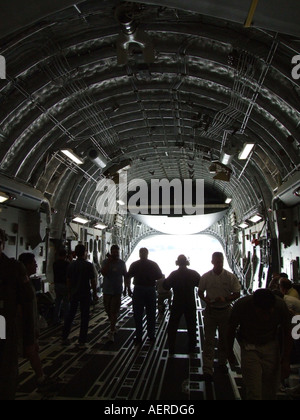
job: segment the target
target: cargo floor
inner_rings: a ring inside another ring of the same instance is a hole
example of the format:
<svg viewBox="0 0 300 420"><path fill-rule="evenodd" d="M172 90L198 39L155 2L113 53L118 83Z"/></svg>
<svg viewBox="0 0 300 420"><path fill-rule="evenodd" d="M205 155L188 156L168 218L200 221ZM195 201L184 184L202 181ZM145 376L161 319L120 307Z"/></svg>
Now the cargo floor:
<svg viewBox="0 0 300 420"><path fill-rule="evenodd" d="M58 381L56 386L41 393L37 392L34 374L28 362L24 360L20 360L20 383L17 395L17 400L39 400L43 399L62 400L78 399L87 400L145 400L150 401L232 400L241 399L241 374L229 370L228 375L218 371L217 364L213 383L207 383L203 381L202 360L203 336L202 307L199 299L197 305L198 325L197 329L198 341L198 353L191 355L187 354L188 347L186 326L183 319L177 337L176 354L170 358L167 346L167 329L169 314L168 310L163 317L157 317L157 339L155 345L151 345L145 334L143 345L139 348L134 347L134 336L135 332L131 299L124 297L118 323L118 333L115 339L115 343L109 343L106 338L109 331L109 324L103 306L102 298L92 311L89 332L89 342L86 349L80 349L77 345L79 326L79 318L77 317L70 338L71 344L65 347L61 346L61 335L62 327L50 327L44 330L40 338L40 353L45 373L49 377Z"/></svg>

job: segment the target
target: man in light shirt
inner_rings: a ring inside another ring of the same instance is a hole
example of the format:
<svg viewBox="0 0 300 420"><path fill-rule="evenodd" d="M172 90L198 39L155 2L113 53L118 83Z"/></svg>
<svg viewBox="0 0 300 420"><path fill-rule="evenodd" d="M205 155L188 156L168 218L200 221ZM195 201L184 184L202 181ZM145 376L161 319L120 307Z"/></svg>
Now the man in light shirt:
<svg viewBox="0 0 300 420"><path fill-rule="evenodd" d="M240 297L241 286L238 279L231 273L224 269L224 255L221 253L214 253L212 258L213 270L203 275L199 284L199 296L206 304L206 308L204 312L204 321L205 337L203 359L204 364L203 369L205 379L209 381L213 380L213 372L215 339L217 329L219 333L219 367L223 372L227 372L227 338L228 324L231 311L231 304Z"/></svg>
<svg viewBox="0 0 300 420"><path fill-rule="evenodd" d="M286 281L281 281L280 284L280 291L287 306L292 315L300 315L300 300L296 297L291 294L292 284L289 280L285 279L284 280ZM297 292L295 288L295 292Z"/></svg>
<svg viewBox="0 0 300 420"><path fill-rule="evenodd" d="M279 289L284 296L289 296L295 298L299 300L300 298L298 291L293 287L293 284L289 279L285 278L280 278L279 283Z"/></svg>

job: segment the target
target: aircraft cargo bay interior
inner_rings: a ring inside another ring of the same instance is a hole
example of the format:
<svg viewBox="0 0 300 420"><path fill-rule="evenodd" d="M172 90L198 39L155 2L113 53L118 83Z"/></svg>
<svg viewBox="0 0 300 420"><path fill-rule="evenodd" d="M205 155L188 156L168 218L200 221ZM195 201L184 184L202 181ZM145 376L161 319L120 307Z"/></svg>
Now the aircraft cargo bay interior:
<svg viewBox="0 0 300 420"><path fill-rule="evenodd" d="M76 3L69 0L33 0L26 6L19 0L12 0L1 8L0 23L0 400L75 400L172 402L212 400L283 400L300 399L300 42L300 1L275 2L271 0L142 0L87 0Z"/></svg>

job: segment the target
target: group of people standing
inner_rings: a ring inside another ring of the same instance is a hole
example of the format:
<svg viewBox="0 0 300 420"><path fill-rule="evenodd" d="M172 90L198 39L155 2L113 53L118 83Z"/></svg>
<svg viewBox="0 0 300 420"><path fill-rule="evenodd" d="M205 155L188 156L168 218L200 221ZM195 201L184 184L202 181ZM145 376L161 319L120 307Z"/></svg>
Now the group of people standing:
<svg viewBox="0 0 300 420"><path fill-rule="evenodd" d="M40 357L38 340L40 332L39 325L39 315L35 288L29 278L36 273L37 265L34 254L30 253L22 253L19 257L18 261L7 257L4 251L7 238L4 231L0 228L0 315L5 319L6 333L6 338L0 341L0 400L14 400L18 382L18 358L21 356L29 361L36 376L36 384L38 389L42 390L55 385L55 381L53 381L45 375Z"/></svg>
<svg viewBox="0 0 300 420"><path fill-rule="evenodd" d="M149 251L145 248L140 249L140 259L131 265L128 272L125 262L121 260L119 246L113 245L100 270L103 277L103 301L110 324L108 341L114 342L118 317L120 311L122 294L129 295L133 300L133 310L136 329L135 346L141 346L144 334L143 327L144 312L146 309L147 327L147 334L151 344L155 345L157 297L157 285L165 298L173 289L173 300L170 311L168 330L168 342L170 357L176 352L176 337L181 317L185 317L188 333L188 353L198 353L197 342L197 325L196 288L205 308L203 317L205 337L203 352L203 368L204 380L213 381L215 351L215 340L217 329L219 338L219 369L227 373L227 362L236 363L233 349L236 336L240 342L242 371L248 399L275 399L281 373L282 377L289 376L289 359L291 348L291 317L286 302L268 289L260 289L252 295L240 299L241 287L237 277L224 269L224 257L222 253L214 253L212 257L213 269L202 276L197 272L188 268L190 264L186 256L180 255L176 262L178 269L165 278L158 264L149 259ZM20 257L20 262L7 258L4 253L5 233L0 228L0 315L5 317L7 324L7 341L0 340L0 399L13 399L17 384L18 344L17 318L20 311L24 350L24 354L30 361L40 383L44 383L45 379L38 353L38 329L35 321L37 313L34 291L28 278L36 272L37 266L33 254L25 254ZM78 244L75 250L77 259L71 263L66 260L66 252L62 251L54 265L56 300L55 319L59 319L61 303L64 302L64 324L62 336L63 346L70 343L68 339L79 305L81 312L81 323L79 339L79 345L85 347L88 339L91 299L91 289L93 293L93 301L97 303L97 273L92 263L87 261L87 253L84 245ZM278 334L279 327L281 332L280 340ZM134 286L132 291L132 277Z"/></svg>
<svg viewBox="0 0 300 420"><path fill-rule="evenodd" d="M140 260L132 264L127 273L125 263L120 260L118 247L114 246L111 253L103 263L102 272L104 279L103 289L105 305L111 324L109 339L114 342L116 320L120 307L123 280L125 284L124 292L133 297L133 308L136 327L135 345L141 345L143 333L143 315L146 308L148 338L151 344L155 342L156 296L156 284L166 291L173 290L173 297L168 328L168 342L170 355L174 354L176 349L176 336L181 318L184 314L188 332L189 344L188 353L198 353L196 328L197 322L196 298L195 289L198 288L198 294L204 305L204 325L203 372L205 381L213 381L215 350L215 339L217 331L219 339L218 350L219 371L228 373L227 362L235 366L234 344L237 336L241 349L241 364L247 399L254 400L275 400L280 383L280 379L288 377L292 341L291 336L291 315L285 302L268 289L260 289L253 294L240 299L241 295L241 285L236 276L224 269L224 255L218 252L213 254L212 259L213 269L201 277L199 273L188 268L190 264L185 255L180 255L176 262L178 269L165 279L158 265L148 259L148 250L143 247L140 251ZM134 277L134 291L131 290L131 281Z"/></svg>
<svg viewBox="0 0 300 420"><path fill-rule="evenodd" d="M135 345L141 345L143 334L143 315L146 308L148 338L153 344L155 341L155 330L157 299L156 286L158 282L166 292L173 289L173 297L168 328L168 342L170 356L176 352L176 336L181 318L185 317L188 333L189 342L188 353L197 353L197 318L195 289L199 287L199 295L207 305L204 317L205 336L204 357L204 373L207 379L213 375L213 368L215 348L215 339L217 328L219 332L219 365L225 369L227 361L227 330L232 302L240 297L241 285L235 276L224 269L224 257L222 253L215 253L212 258L213 270L202 276L197 272L188 268L190 264L186 256L180 255L175 263L179 269L171 273L169 277L165 279L159 266L148 258L148 251L145 247L140 250L140 260L132 264L127 273L125 263L119 259L119 248L114 246L107 260L103 262L102 272L104 279L103 288L105 307L111 322L111 330L109 334L109 339L114 340L116 319L120 309L123 280L125 284L125 290L133 299L133 309L136 329ZM134 277L134 291L131 290L131 281Z"/></svg>
<svg viewBox="0 0 300 420"><path fill-rule="evenodd" d="M110 324L110 329L107 339L113 343L117 332L116 325L121 306L122 295L129 295L133 300L133 310L136 329L135 340L135 346L141 345L143 338L143 324L144 310L146 313L148 338L151 344L155 343L155 335L157 300L157 283L166 293L173 289L173 301L171 307L168 329L168 343L170 356L176 352L176 337L181 318L185 317L188 333L188 353L197 353L197 321L196 298L195 290L199 287L199 296L207 304L204 316L205 337L204 356L204 374L207 379L212 378L214 360L216 331L219 330L219 367L225 370L227 361L227 330L232 302L240 297L241 285L235 276L224 269L224 257L222 253L215 253L212 258L213 270L202 276L197 272L188 268L190 264L186 256L180 255L176 262L178 269L165 278L158 264L149 259L149 252L145 247L139 250L140 259L132 264L127 272L126 263L120 259L120 250L117 245L113 245L107 257L102 263L101 272L103 276L103 302ZM90 288L94 289L94 298L96 298L94 272L91 263L87 262L84 255L84 245L78 245L75 250L78 259L69 266L67 274L71 297L70 303L71 309L65 321L63 336L63 342L67 344L70 331L79 302L81 306L81 327L79 339L79 345L84 346L87 340L89 309L88 297ZM131 283L132 278L134 286L133 291ZM77 252L82 246L82 253Z"/></svg>

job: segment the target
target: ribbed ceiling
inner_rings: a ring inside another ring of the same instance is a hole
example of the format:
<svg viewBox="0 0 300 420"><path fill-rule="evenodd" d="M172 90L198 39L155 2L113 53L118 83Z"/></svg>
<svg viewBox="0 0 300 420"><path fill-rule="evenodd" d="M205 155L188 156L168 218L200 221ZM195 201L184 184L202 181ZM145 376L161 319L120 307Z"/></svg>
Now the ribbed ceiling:
<svg viewBox="0 0 300 420"><path fill-rule="evenodd" d="M155 61L147 64L140 48L133 44L127 65L118 63L117 48L122 27L115 14L119 2L102 0L84 2L48 16L0 40L0 52L7 60L7 80L0 83L0 171L42 190L55 208L64 198L74 211L98 216L95 204L97 200L96 183L104 176L103 171L87 158L88 151L93 147L109 161L108 167L121 167L130 161L129 180L138 178L149 181L154 178L204 179L207 185L225 196L233 197L233 205L239 214L247 213L251 208L270 204L274 189L299 169L299 153L300 91L298 82L291 77L292 68L291 59L300 50L298 38L257 28L245 28L241 24L182 10L177 10L156 5L125 4L134 23L154 46ZM230 182L214 180L208 169L228 149L235 151L231 167L232 173ZM250 162L239 161L237 151L248 141L257 143ZM59 152L64 148L70 148L86 162L81 166L74 165Z"/></svg>

